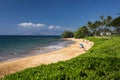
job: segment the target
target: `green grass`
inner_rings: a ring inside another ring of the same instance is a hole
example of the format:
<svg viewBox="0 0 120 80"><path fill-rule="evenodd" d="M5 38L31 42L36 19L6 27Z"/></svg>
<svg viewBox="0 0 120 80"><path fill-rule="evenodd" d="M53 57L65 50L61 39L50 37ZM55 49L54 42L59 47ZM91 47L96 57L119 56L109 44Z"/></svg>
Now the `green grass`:
<svg viewBox="0 0 120 80"><path fill-rule="evenodd" d="M119 80L120 78L120 37L113 37L109 39L105 38L95 38L90 37L86 38L94 42L95 43L93 47L86 53L70 60L64 62L64 61L59 62L57 63L46 65L42 65L34 68L30 68L20 72L17 72L17 73L5 76L6 77L2 80Z"/></svg>

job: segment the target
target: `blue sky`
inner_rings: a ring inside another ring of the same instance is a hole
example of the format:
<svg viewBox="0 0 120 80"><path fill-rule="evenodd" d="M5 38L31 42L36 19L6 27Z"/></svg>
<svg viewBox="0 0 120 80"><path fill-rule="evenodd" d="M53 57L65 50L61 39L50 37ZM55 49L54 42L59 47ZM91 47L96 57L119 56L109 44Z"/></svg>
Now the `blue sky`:
<svg viewBox="0 0 120 80"><path fill-rule="evenodd" d="M101 15L107 16L110 15L114 18L118 16L120 16L116 13L120 13L120 0L0 0L0 35L59 35L62 31L67 30L75 31L77 29L81 26L86 25L87 22L89 21L93 21L98 20Z"/></svg>

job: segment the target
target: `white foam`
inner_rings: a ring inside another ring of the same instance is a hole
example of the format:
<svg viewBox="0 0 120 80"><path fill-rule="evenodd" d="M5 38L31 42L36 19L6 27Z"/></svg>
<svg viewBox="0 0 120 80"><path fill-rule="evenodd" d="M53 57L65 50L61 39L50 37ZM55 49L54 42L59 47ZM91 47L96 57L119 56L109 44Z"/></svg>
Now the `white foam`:
<svg viewBox="0 0 120 80"><path fill-rule="evenodd" d="M46 47L48 49L60 49L66 47L64 46L58 45L55 45Z"/></svg>
<svg viewBox="0 0 120 80"><path fill-rule="evenodd" d="M43 47L38 47L33 51L30 53L33 54L31 53L36 54L45 53L56 50L61 49L65 47L70 44L72 43L69 41L65 41L63 42L62 42L55 44Z"/></svg>

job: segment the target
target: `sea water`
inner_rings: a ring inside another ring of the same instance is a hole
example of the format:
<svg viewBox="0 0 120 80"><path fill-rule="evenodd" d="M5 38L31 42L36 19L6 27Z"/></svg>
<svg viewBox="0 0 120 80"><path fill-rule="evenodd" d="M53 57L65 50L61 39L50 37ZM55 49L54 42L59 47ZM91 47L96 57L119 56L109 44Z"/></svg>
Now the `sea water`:
<svg viewBox="0 0 120 80"><path fill-rule="evenodd" d="M0 62L12 59L23 57L28 56L35 55L43 53L45 53L59 49L63 48L68 45L74 42L71 41L66 41L61 39L60 36L37 36L33 35L25 36L21 35L23 36L19 35L19 36L8 35L10 36L6 35L8 36L0 36Z"/></svg>

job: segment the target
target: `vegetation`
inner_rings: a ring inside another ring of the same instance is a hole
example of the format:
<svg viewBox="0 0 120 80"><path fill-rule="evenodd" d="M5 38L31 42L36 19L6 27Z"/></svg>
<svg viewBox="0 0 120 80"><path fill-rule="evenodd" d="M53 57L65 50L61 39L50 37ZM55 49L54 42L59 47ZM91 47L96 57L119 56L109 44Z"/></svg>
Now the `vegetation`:
<svg viewBox="0 0 120 80"><path fill-rule="evenodd" d="M57 63L46 65L42 65L34 68L30 68L20 72L15 73L15 74L8 75L3 79L1 80L119 80L120 78L120 37L112 37L111 39L105 38L97 38L90 37L86 38L94 42L94 46L86 53L82 55L67 61L62 61Z"/></svg>
<svg viewBox="0 0 120 80"><path fill-rule="evenodd" d="M100 20L98 20L94 22L93 23L89 21L87 24L87 26L94 36L100 36L100 33L102 32L106 33L105 32L111 32L110 27L111 27L112 17L110 16L108 16L105 20L104 16L100 16ZM106 30L107 30L108 31L106 31Z"/></svg>
<svg viewBox="0 0 120 80"><path fill-rule="evenodd" d="M74 37L76 38L79 38L84 37L89 35L89 31L86 26L84 26L80 28L74 33Z"/></svg>
<svg viewBox="0 0 120 80"><path fill-rule="evenodd" d="M73 32L69 31L67 31L65 30L61 35L62 38L72 38L73 36Z"/></svg>
<svg viewBox="0 0 120 80"><path fill-rule="evenodd" d="M108 35L105 33L118 33L119 32L120 34L120 23L119 25L120 21L120 17L116 18L113 20L111 16L107 16L106 19L104 16L100 16L100 20L97 20L93 22L89 21L88 22L85 26L80 27L77 31L74 32L74 36L75 38L79 38L84 37L89 35L90 36L94 36L92 35L97 36L103 36L103 35L100 34L103 33L104 33L104 37L106 35ZM64 34L66 38L66 36L67 35L69 34L65 32L64 31L62 35L64 36ZM117 31L113 31L115 30L110 28L115 28L116 30ZM71 37L69 36L67 36L67 37Z"/></svg>
<svg viewBox="0 0 120 80"><path fill-rule="evenodd" d="M111 22L111 25L115 27L117 33L120 34L120 16L116 18Z"/></svg>

